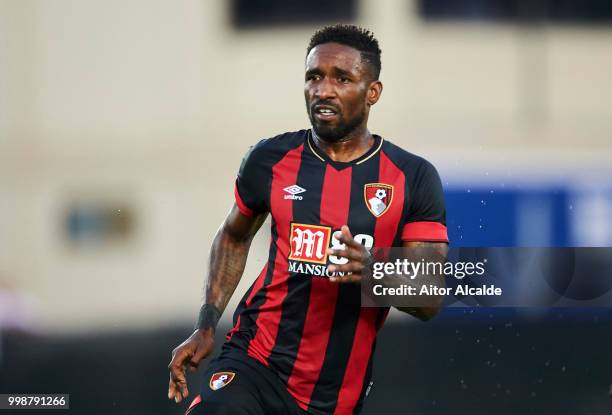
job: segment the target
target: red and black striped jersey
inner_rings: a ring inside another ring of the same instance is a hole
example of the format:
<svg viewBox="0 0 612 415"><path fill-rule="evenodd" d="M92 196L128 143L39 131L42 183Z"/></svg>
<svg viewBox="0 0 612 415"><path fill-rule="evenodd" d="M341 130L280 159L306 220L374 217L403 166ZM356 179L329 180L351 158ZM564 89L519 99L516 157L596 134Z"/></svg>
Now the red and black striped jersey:
<svg viewBox="0 0 612 415"><path fill-rule="evenodd" d="M302 130L259 141L245 156L236 181L235 196L238 209L247 216L271 213L271 238L268 261L240 303L234 316L234 327L229 333L222 353L250 356L275 371L302 409L314 414L352 414L358 412L370 381L375 338L387 315L389 309L360 307L360 287L353 284L336 284L328 280L327 265L343 259L327 256L327 247L339 242L331 235L343 225L348 225L355 239L370 247L400 246L402 241L447 241L444 198L438 173L429 162L398 147L378 136L368 153L350 162L335 162L314 145L310 130Z"/></svg>

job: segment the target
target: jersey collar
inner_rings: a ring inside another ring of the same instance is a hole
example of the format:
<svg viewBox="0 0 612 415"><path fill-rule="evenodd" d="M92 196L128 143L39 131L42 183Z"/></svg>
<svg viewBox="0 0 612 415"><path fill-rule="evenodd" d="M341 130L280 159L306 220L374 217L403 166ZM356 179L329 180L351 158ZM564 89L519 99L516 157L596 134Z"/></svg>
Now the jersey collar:
<svg viewBox="0 0 612 415"><path fill-rule="evenodd" d="M382 147L384 139L376 134L372 134L375 140L371 148L365 153L357 159L346 162L333 161L325 152L318 149L312 137L311 131L309 128L306 140L307 141L307 145L311 153L318 159L323 162L331 163L332 165L341 166L358 165L365 162L377 154Z"/></svg>

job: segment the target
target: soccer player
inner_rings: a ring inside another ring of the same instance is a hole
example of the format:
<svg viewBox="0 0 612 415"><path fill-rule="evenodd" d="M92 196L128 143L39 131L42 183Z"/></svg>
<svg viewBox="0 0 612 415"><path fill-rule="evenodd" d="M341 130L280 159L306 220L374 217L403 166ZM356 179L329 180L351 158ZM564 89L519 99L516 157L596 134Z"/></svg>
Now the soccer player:
<svg viewBox="0 0 612 415"><path fill-rule="evenodd" d="M195 332L172 352L168 398L180 402L189 395L185 375L186 366L193 369L212 351L216 325L242 275L251 241L269 213L271 217L271 238L268 261L240 303L220 355L210 363L199 393L188 409L188 414L358 414L371 383L372 359L377 334L390 309L360 307L360 280L371 262L371 247L430 247L445 254L447 246L443 193L438 173L429 162L368 131L367 124L370 109L379 100L383 87L379 79L381 65L379 44L371 32L351 25L334 25L314 33L306 52L304 93L311 129L286 133L259 142L245 155L236 180L234 205L213 241L204 299ZM437 312L436 307L401 308L420 319L429 319Z"/></svg>

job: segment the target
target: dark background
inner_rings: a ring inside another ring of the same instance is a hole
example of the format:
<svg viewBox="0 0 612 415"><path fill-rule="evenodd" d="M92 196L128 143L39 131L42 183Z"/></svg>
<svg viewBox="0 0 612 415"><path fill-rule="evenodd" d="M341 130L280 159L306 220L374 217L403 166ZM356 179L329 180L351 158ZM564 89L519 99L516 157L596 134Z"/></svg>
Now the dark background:
<svg viewBox="0 0 612 415"><path fill-rule="evenodd" d="M373 387L364 407L363 414L447 414L451 413L542 414L610 414L612 407L612 344L610 340L612 313L609 309L496 309L457 308L445 310L433 320L424 324L407 318L390 322L383 328L377 345ZM190 333L190 326L150 331L115 333L68 337L37 337L15 333L5 333L3 341L4 354L0 376L0 390L27 393L70 393L72 414L181 414L188 404L177 405L167 400L167 366L172 348ZM190 375L190 390L193 395L201 382L197 375ZM219 330L219 344L225 330Z"/></svg>

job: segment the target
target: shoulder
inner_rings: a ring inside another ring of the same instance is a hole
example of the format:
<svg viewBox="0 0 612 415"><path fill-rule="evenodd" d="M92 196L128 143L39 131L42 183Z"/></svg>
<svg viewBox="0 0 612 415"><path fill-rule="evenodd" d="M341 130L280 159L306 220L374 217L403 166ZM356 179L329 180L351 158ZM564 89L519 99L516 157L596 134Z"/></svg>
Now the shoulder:
<svg viewBox="0 0 612 415"><path fill-rule="evenodd" d="M400 147L385 139L381 150L397 167L410 177L414 178L425 175L438 174L436 169L431 162L420 156L407 151Z"/></svg>
<svg viewBox="0 0 612 415"><path fill-rule="evenodd" d="M268 138L262 139L251 147L246 157L252 158L253 157L266 159L269 158L275 158L281 156L303 144L308 134L308 130L298 130L300 131L287 132Z"/></svg>
<svg viewBox="0 0 612 415"><path fill-rule="evenodd" d="M244 156L241 163L240 172L251 172L258 171L263 173L267 172L290 151L302 145L308 134L308 130L299 130L301 131L288 132L272 137L263 139L251 146Z"/></svg>

